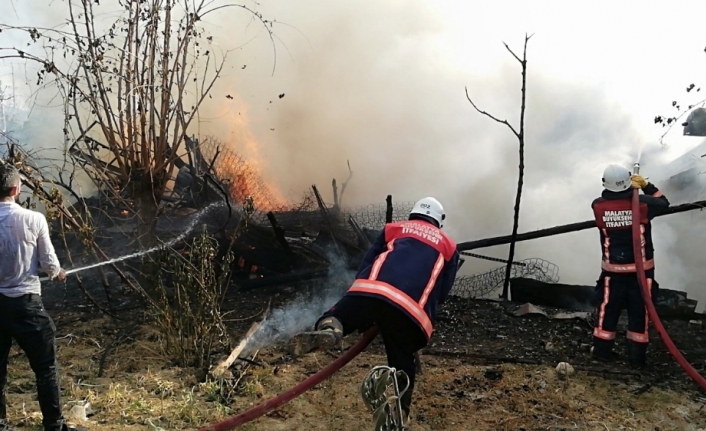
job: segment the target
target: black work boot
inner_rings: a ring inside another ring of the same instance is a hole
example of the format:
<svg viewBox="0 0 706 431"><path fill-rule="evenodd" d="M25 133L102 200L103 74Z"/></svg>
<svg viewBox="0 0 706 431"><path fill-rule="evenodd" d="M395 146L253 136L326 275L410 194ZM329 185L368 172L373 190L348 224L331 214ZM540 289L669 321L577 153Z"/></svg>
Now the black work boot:
<svg viewBox="0 0 706 431"><path fill-rule="evenodd" d="M628 339L627 346L627 352L628 360L631 366L638 368L643 368L646 364L646 356L648 344L646 343L639 343Z"/></svg>
<svg viewBox="0 0 706 431"><path fill-rule="evenodd" d="M315 350L326 350L331 348L337 344L341 339L343 335L343 327L340 321L334 317L324 317L318 321L315 327L316 331L305 332L295 335L289 343L289 350L292 355L297 356L308 353Z"/></svg>
<svg viewBox="0 0 706 431"><path fill-rule="evenodd" d="M616 358L612 350L614 342L594 337L593 340L593 346L591 349L591 353L594 358L600 361L607 362L613 361Z"/></svg>

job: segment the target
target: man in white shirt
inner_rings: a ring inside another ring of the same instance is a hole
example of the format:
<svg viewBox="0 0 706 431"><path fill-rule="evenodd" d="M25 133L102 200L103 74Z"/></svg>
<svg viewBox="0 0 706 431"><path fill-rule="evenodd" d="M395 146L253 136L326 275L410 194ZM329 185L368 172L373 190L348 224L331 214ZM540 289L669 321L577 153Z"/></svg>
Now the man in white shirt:
<svg viewBox="0 0 706 431"><path fill-rule="evenodd" d="M57 359L55 345L55 325L43 306L38 271L39 267L53 279L65 282L66 274L61 268L49 235L48 223L43 214L23 208L15 202L21 191L21 178L17 169L7 164L0 164L0 431L12 430L7 423L5 389L7 378L7 366L13 338L27 356L36 377L38 397L45 431L63 431L72 430L65 423L62 413Z"/></svg>

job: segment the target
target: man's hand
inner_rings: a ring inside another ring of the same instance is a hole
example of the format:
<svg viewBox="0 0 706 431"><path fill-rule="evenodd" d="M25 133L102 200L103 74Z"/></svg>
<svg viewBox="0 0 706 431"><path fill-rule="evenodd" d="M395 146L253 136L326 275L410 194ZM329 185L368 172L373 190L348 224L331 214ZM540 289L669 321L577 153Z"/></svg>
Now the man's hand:
<svg viewBox="0 0 706 431"><path fill-rule="evenodd" d="M639 175L635 175L631 176L632 188L638 189L642 189L644 188L649 184L647 180L643 177Z"/></svg>
<svg viewBox="0 0 706 431"><path fill-rule="evenodd" d="M57 280L61 282L65 282L67 278L67 276L64 270L62 269L61 268L58 274L55 278Z"/></svg>

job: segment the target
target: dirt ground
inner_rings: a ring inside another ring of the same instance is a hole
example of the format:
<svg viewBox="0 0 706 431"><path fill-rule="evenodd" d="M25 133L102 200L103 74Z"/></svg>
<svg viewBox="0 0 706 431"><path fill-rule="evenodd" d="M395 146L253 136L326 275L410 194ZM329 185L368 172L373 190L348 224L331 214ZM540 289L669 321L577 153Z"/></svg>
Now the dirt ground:
<svg viewBox="0 0 706 431"><path fill-rule="evenodd" d="M649 367L642 372L629 368L620 357L614 364L594 363L589 357L590 325L582 320L556 321L541 317L512 317L506 312L513 304L456 299L444 308L433 342L422 353L424 368L415 392L410 430L706 430L706 397L668 355L659 339L653 338ZM234 372L234 379L224 382L204 382L199 370L178 368L163 354L158 331L131 318L119 322L87 312L66 311L61 303L47 300L47 308L56 319L65 411L78 402L89 401L94 412L84 424L92 430L146 430L148 421L167 430L194 430L243 411L299 383L336 358L357 340L357 335L348 336L338 350L292 358L278 347L261 351L247 369ZM373 430L372 415L366 410L359 393L359 385L372 366L386 364L379 338L363 353L328 380L278 410L238 428L244 430ZM22 352L12 350L8 389L8 417L18 429L41 430L32 374ZM677 344L702 373L706 365L706 332L698 325L675 321L666 323ZM246 293L230 303L232 337L236 342L258 315L272 292ZM578 369L568 380L558 380L554 368L559 361L568 361ZM281 304L289 300L286 294L275 299ZM617 351L622 356L624 347L618 342Z"/></svg>

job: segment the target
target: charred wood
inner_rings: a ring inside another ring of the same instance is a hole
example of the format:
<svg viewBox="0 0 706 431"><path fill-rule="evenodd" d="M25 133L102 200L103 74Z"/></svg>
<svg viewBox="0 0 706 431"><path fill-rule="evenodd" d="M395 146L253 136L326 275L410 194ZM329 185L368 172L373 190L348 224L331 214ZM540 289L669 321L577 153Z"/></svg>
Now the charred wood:
<svg viewBox="0 0 706 431"><path fill-rule="evenodd" d="M388 195L386 198L386 223L392 223L393 217L393 212L392 195Z"/></svg>
<svg viewBox="0 0 706 431"><path fill-rule="evenodd" d="M334 208L338 209L339 208L338 191L336 180L335 177L332 181L332 185L334 202Z"/></svg>
<svg viewBox="0 0 706 431"><path fill-rule="evenodd" d="M241 341L232 351L228 357L218 364L211 370L210 375L215 378L222 378L226 372L239 357L246 347L251 338L255 333L262 323L262 321L253 323L243 339Z"/></svg>
<svg viewBox="0 0 706 431"><path fill-rule="evenodd" d="M190 161L193 160L192 163L193 168L195 168L194 172L197 177L209 172L209 164L201 152L199 148L199 143L197 139L186 136L183 138L190 156Z"/></svg>
<svg viewBox="0 0 706 431"><path fill-rule="evenodd" d="M329 273L329 269L315 269L317 270L312 270L278 276L267 277L251 279L246 281L241 284L240 290L247 290L272 286L295 283L305 281L327 277Z"/></svg>
<svg viewBox="0 0 706 431"><path fill-rule="evenodd" d="M275 237L277 240L288 253L291 253L292 251L285 237L285 232L283 228L279 224L274 213L271 211L267 213L267 217L274 231Z"/></svg>
<svg viewBox="0 0 706 431"><path fill-rule="evenodd" d="M348 221L349 224L358 237L359 239L359 245L368 249L371 245L371 243L367 236L362 229L353 216L349 216Z"/></svg>
<svg viewBox="0 0 706 431"><path fill-rule="evenodd" d="M566 284L548 283L533 279L527 278L512 278L510 286L510 297L513 302L520 303L530 303L543 306L573 310L580 310L591 311L596 306L593 302L593 298L595 286L568 285Z"/></svg>
<svg viewBox="0 0 706 431"><path fill-rule="evenodd" d="M316 198L317 203L321 212L321 214L327 227L333 241L333 246L340 255L340 249L338 245L333 227L331 218L328 212L328 210L319 192L315 185L312 185L312 189Z"/></svg>

